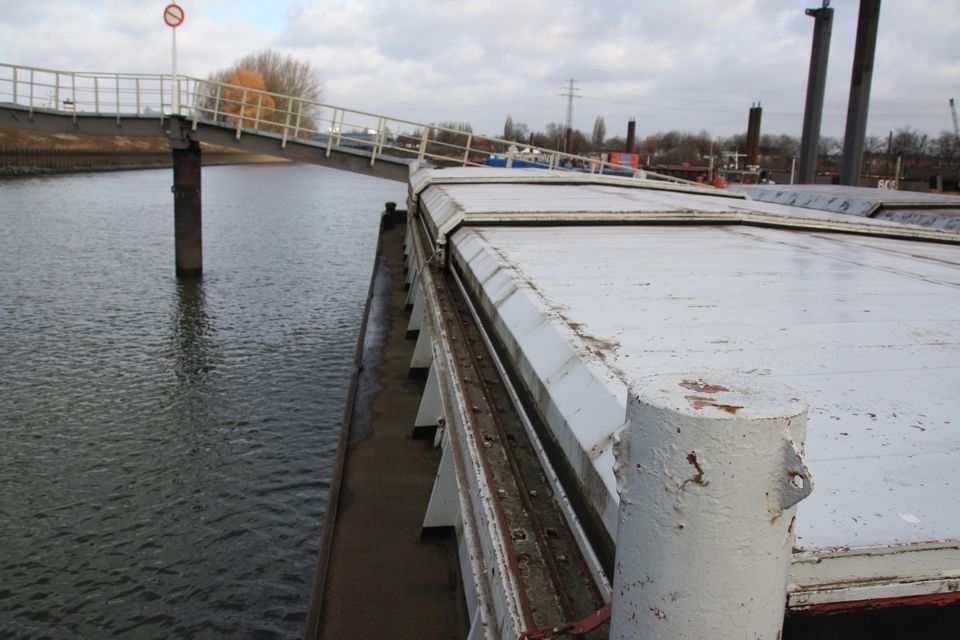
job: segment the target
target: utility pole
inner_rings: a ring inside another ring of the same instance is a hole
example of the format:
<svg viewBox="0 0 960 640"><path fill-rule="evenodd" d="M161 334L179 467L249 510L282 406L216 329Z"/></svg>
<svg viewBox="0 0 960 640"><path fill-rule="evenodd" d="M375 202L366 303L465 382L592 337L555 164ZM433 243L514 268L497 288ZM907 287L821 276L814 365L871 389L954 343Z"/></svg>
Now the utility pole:
<svg viewBox="0 0 960 640"><path fill-rule="evenodd" d="M849 99L840 184L858 187L862 171L863 151L875 54L881 0L860 0L860 6Z"/></svg>
<svg viewBox="0 0 960 640"><path fill-rule="evenodd" d="M576 81L570 77L566 93L560 95L567 98L567 105L564 137L565 141L565 147L564 152L568 154L572 153L572 127L573 99L581 96L575 92L579 90L575 85Z"/></svg>
<svg viewBox="0 0 960 640"><path fill-rule="evenodd" d="M739 159L748 157L746 153L740 153L737 145L734 152L725 152L724 155L728 158L734 159L735 167L734 165L734 170L739 171Z"/></svg>
<svg viewBox="0 0 960 640"><path fill-rule="evenodd" d="M808 9L804 12L815 19L814 30L801 144L798 183L813 183L815 178L817 154L824 98L826 74L832 28L833 9L829 8L829 0L823 0L823 6L818 9Z"/></svg>

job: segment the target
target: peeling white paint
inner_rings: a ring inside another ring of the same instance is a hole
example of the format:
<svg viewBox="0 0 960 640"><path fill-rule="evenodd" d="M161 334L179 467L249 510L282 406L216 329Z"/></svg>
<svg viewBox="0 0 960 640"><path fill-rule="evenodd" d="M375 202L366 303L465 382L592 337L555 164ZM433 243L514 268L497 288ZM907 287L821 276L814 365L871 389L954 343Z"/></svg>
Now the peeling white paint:
<svg viewBox="0 0 960 640"><path fill-rule="evenodd" d="M960 575L960 506L953 483L960 439L960 246L831 232L833 222L884 230L901 225L837 213L689 193L669 194L606 185L504 185L462 184L468 173L443 171L452 180L424 191L422 214L433 229L466 211L486 216L486 225L459 228L450 238L450 255L486 314L493 318L490 329L506 347L513 364L612 536L616 535L619 504L614 466L614 436L626 424L628 380L648 375L734 373L749 379L768 379L791 386L809 406L806 458L818 480L815 492L797 508L797 546L791 578L791 605L854 594L897 595L897 584L910 582L915 593L933 592ZM614 214L654 212L683 199L677 213L730 211L744 221L753 216L799 216L825 225L817 231L736 225L585 226L586 215L574 226L547 226L551 211L600 211L609 225ZM936 576L919 571L926 563L896 564L904 548L943 560ZM501 227L518 210L538 226ZM883 563L899 567L896 580L884 580ZM684 478L675 474L669 482L681 499Z"/></svg>

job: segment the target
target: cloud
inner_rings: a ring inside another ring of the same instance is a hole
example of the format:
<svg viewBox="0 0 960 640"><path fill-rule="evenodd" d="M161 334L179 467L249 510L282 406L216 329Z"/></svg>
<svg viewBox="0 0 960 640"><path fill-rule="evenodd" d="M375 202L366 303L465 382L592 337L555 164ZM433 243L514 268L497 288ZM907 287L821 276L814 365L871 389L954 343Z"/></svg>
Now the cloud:
<svg viewBox="0 0 960 640"><path fill-rule="evenodd" d="M268 4L251 0L182 0L188 20L177 33L181 72L202 77L253 50L270 47L308 60L323 73L327 101L418 121L467 120L479 131L497 133L508 115L535 128L564 119L566 107L563 94L567 78L576 78L582 98L574 101L574 125L588 131L597 115L605 116L611 135L626 129L626 119L636 116L640 134L672 129L707 130L720 136L745 130L748 106L759 99L764 107L764 132L798 134L801 127L813 22L803 11L820 1L678 0L671 2L544 0L302 0ZM160 22L164 2L146 4L104 0L81 3L53 0L28 3L0 0L0 61L62 69L166 72L169 68L169 30ZM882 5L869 131L884 136L889 129L908 125L935 135L949 123L948 98L960 88L960 6L953 0L920 0ZM823 126L824 135L843 135L858 8L856 0L834 0L835 15Z"/></svg>

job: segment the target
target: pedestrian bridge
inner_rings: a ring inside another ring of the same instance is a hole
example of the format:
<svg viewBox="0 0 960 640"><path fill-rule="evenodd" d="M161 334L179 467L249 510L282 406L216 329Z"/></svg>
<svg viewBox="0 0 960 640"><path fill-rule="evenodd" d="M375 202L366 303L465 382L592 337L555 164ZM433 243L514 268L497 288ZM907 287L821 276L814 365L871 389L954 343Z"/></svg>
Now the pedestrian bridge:
<svg viewBox="0 0 960 640"><path fill-rule="evenodd" d="M202 274L201 175L201 142L404 182L408 180L411 166L520 166L591 173L627 173L635 178L687 182L682 180L547 149L530 147L519 150L516 142L431 124L421 123L207 79L157 74L98 73L63 71L0 63L0 126L56 133L168 137L173 151L176 270L181 277Z"/></svg>
<svg viewBox="0 0 960 640"><path fill-rule="evenodd" d="M439 166L483 166L493 157L500 166L531 165L546 169L568 169L593 173L629 173L642 178L679 180L547 149L427 123L421 123L207 79L156 74L94 73L52 70L0 63L0 127L100 135L169 136L174 148L202 142L406 182L411 162Z"/></svg>

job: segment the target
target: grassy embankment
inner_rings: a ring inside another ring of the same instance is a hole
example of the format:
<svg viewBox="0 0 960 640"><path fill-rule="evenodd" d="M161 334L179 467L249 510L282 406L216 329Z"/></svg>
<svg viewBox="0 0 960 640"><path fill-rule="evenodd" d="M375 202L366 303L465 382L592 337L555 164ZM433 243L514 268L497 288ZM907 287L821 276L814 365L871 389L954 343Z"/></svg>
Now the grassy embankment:
<svg viewBox="0 0 960 640"><path fill-rule="evenodd" d="M64 133L48 133L0 128L0 176L34 175L41 174L171 167L172 157L168 141L165 137L94 136ZM231 149L202 144L204 165L234 164L285 161L273 157L241 152Z"/></svg>

